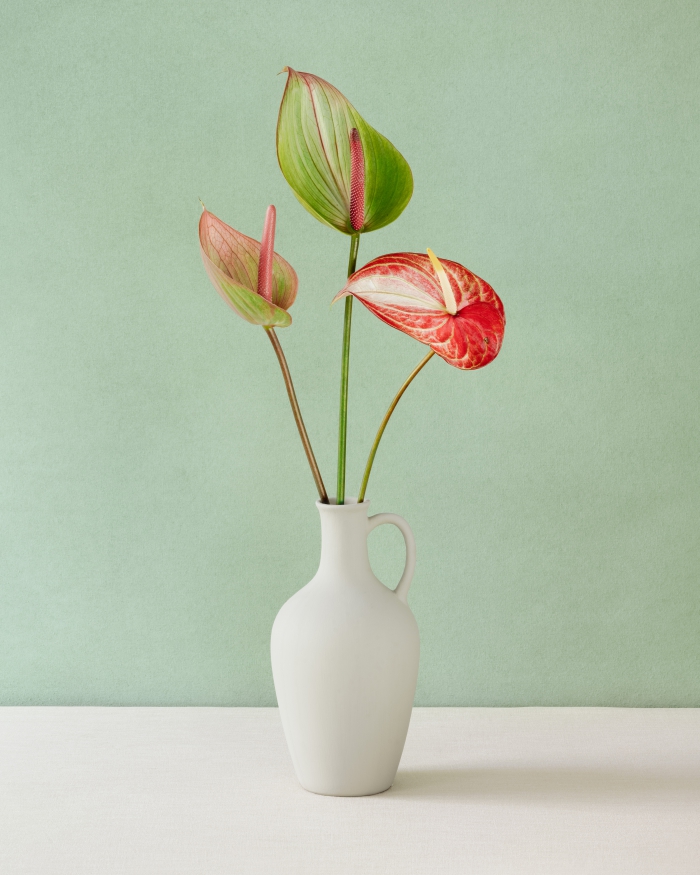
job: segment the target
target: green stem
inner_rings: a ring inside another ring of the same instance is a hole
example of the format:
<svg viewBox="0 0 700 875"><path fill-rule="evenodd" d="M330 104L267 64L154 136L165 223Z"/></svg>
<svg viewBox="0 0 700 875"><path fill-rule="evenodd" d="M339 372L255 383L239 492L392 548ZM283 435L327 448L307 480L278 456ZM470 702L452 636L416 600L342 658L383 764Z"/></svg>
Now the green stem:
<svg viewBox="0 0 700 875"><path fill-rule="evenodd" d="M287 361L274 329L265 327L266 332L276 353L282 372L285 384L295 420L319 495L320 503L329 504L328 498L319 468L315 458L298 403Z"/></svg>
<svg viewBox="0 0 700 875"><path fill-rule="evenodd" d="M385 429L392 414L402 396L412 381L432 357L435 354L433 350L430 350L408 377L393 400L384 417L377 433L369 455L362 482L360 492L358 498L358 502L362 502L364 499L372 467L377 450Z"/></svg>
<svg viewBox="0 0 700 875"><path fill-rule="evenodd" d="M336 501L338 505L344 504L345 492L346 459L347 437L347 421L349 366L352 308L353 296L348 296L345 301L343 341L341 371L340 404L338 448L337 491ZM348 269L348 278L355 272L360 238L359 233L351 235L351 242Z"/></svg>

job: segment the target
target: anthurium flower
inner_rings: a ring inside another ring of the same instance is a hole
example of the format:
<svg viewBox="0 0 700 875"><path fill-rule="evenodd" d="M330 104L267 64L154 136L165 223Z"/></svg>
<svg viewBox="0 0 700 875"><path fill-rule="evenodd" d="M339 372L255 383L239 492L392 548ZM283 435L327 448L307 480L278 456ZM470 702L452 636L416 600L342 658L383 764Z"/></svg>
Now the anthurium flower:
<svg viewBox="0 0 700 875"><path fill-rule="evenodd" d="M334 300L351 295L382 320L427 345L452 366L463 369L478 369L488 364L500 353L505 327L504 308L498 296L490 285L457 262L438 258L428 249L428 255L413 253L399 253L382 256L373 260L352 275L344 288Z"/></svg>
<svg viewBox="0 0 700 875"><path fill-rule="evenodd" d="M292 266L274 251L275 207L269 206L266 216L262 244L229 226L204 208L199 224L200 253L209 278L227 305L248 322L266 327L285 327L291 324L291 317L287 311L294 302L298 286L297 276Z"/></svg>
<svg viewBox="0 0 700 875"><path fill-rule="evenodd" d="M413 182L410 167L402 156L388 140L371 127L336 88L321 78L286 67L288 78L280 110L277 129L277 151L280 168L297 197L306 209L322 222L347 234L371 231L382 227L397 219L412 196Z"/></svg>

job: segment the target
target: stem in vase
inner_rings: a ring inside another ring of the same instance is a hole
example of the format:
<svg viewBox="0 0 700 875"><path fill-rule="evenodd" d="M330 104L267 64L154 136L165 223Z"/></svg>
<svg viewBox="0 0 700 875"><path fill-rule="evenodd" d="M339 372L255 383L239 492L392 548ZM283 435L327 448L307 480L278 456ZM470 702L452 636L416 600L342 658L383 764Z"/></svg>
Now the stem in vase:
<svg viewBox="0 0 700 875"><path fill-rule="evenodd" d="M350 345L352 310L352 296L348 296L345 301L343 340L341 368L340 405L339 424L337 486L337 504L344 504L345 494L347 435L347 419ZM348 268L348 277L355 273L360 236L358 232L352 235Z"/></svg>
<svg viewBox="0 0 700 875"><path fill-rule="evenodd" d="M325 504L329 503L328 497L317 462L315 458L307 432L305 427L293 384L287 361L278 338L273 328L264 328L276 353L281 368L285 384L295 420L319 495L320 501Z"/></svg>
<svg viewBox="0 0 700 875"><path fill-rule="evenodd" d="M434 355L434 351L430 350L408 377L393 400L384 417L377 433L369 455L362 482L360 492L358 498L358 503L364 500L368 482L377 450L385 429L392 414L402 396L412 381Z"/></svg>

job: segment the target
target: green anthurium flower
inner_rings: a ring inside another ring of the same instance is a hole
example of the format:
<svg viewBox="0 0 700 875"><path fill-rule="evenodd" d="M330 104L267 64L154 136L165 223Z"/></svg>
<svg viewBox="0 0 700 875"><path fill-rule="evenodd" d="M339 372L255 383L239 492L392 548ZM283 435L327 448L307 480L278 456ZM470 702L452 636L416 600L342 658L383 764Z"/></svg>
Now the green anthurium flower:
<svg viewBox="0 0 700 875"><path fill-rule="evenodd" d="M262 244L227 225L204 208L199 224L200 251L205 268L212 283L227 305L248 322L268 328L289 326L292 320L287 310L294 303L298 285L297 275L291 265L274 251L275 207L269 206L266 216Z"/></svg>
<svg viewBox="0 0 700 875"><path fill-rule="evenodd" d="M287 68L288 78L280 110L277 129L277 153L281 170L302 205L320 221L349 235L378 229L394 221L408 204L413 190L413 180L409 165L393 145L366 122L344 96L332 85L319 77Z"/></svg>

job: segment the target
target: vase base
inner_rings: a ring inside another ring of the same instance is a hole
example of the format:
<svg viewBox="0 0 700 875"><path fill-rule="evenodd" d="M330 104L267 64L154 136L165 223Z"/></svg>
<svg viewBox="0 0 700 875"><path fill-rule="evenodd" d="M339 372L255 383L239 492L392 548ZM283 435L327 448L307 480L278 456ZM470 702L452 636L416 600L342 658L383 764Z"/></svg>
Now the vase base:
<svg viewBox="0 0 700 875"><path fill-rule="evenodd" d="M302 788L306 791L315 795L319 795L327 797L344 798L358 798L379 795L389 790L393 786L393 782L382 789L370 789L366 791L334 791L309 788L301 784Z"/></svg>

